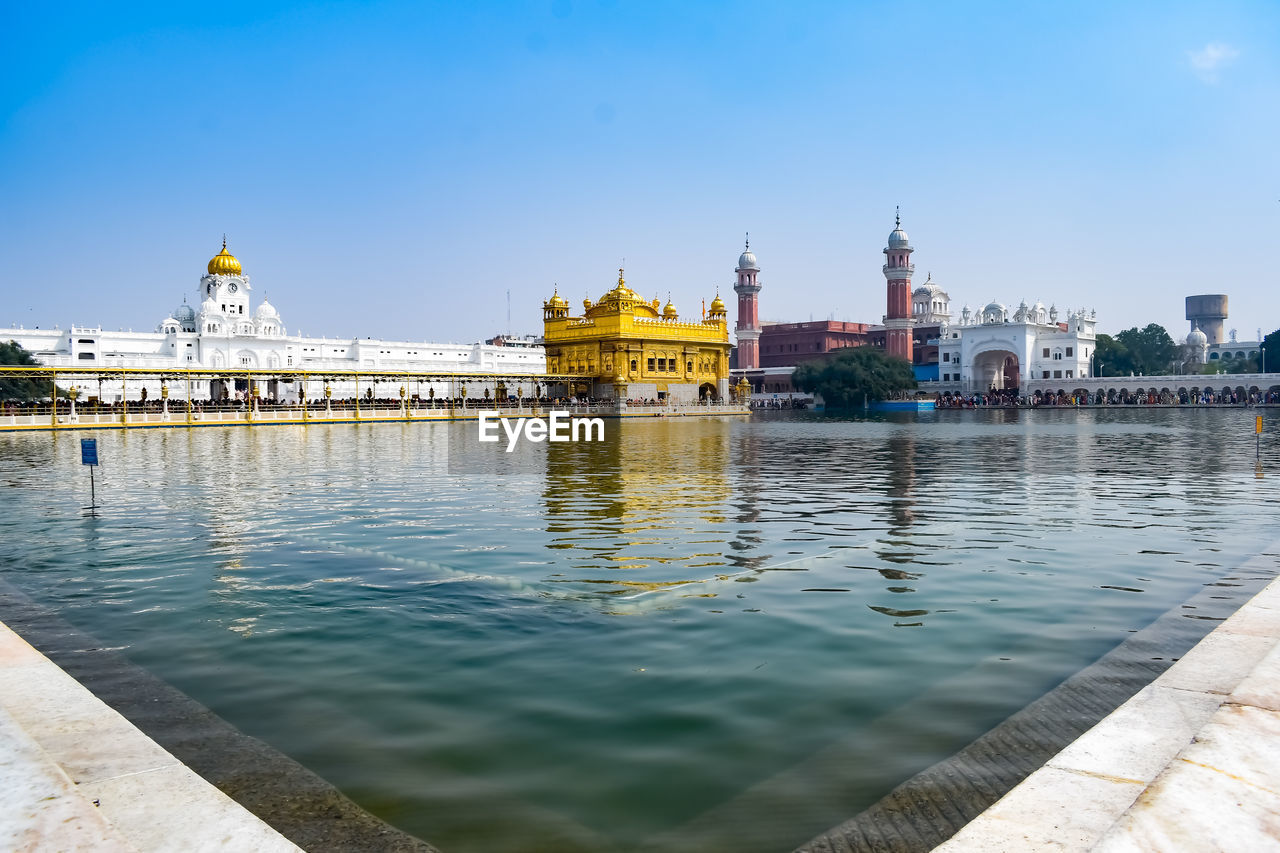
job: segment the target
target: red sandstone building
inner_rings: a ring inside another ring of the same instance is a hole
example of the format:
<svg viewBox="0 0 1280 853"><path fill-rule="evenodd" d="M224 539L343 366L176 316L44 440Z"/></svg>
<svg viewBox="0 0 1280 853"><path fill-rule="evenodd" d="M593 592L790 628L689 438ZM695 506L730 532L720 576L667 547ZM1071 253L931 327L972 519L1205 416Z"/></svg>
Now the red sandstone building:
<svg viewBox="0 0 1280 853"><path fill-rule="evenodd" d="M762 328L759 342L760 348L759 367L771 367L794 366L803 362L823 358L833 350L865 345L871 342L870 333L871 327L863 323L831 321L809 321L811 322L766 324Z"/></svg>

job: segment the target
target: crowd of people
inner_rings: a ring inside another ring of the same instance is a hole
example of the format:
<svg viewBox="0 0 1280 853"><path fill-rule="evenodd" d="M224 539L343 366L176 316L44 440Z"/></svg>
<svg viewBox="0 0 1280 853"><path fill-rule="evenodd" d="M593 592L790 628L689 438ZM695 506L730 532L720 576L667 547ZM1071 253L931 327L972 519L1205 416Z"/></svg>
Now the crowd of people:
<svg viewBox="0 0 1280 853"><path fill-rule="evenodd" d="M966 395L947 393L936 394L935 405L939 408L982 408L991 407L1014 408L1021 407L1028 408L1066 406L1164 405L1168 406L1191 405L1245 406L1280 405L1280 388L1273 388L1266 391L1224 388L1219 390L1201 389L1171 391L1141 390L1130 391L1064 392L1021 395L1014 391L991 389L987 392Z"/></svg>
<svg viewBox="0 0 1280 853"><path fill-rule="evenodd" d="M777 398L759 400L753 399L751 403L752 408L761 409L795 409L802 410L808 408L808 402L803 399L794 399L790 397L781 397Z"/></svg>

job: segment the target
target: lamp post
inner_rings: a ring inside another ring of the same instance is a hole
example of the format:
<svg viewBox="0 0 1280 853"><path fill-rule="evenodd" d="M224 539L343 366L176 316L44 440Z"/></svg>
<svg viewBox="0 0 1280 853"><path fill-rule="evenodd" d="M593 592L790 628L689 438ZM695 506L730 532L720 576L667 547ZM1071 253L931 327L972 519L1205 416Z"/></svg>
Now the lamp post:
<svg viewBox="0 0 1280 853"><path fill-rule="evenodd" d="M162 382L161 390L162 406L162 420L168 421L169 417L167 402L169 394L169 389L166 382Z"/></svg>
<svg viewBox="0 0 1280 853"><path fill-rule="evenodd" d="M401 406L402 416L407 418L408 414L406 400L406 388L402 385L399 389L399 395L401 399Z"/></svg>

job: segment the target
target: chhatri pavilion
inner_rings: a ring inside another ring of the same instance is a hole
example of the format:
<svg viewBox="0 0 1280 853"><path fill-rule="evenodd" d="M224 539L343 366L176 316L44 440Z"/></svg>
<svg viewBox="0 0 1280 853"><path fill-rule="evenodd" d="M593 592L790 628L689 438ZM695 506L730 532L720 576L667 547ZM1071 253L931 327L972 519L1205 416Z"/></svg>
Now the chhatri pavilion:
<svg viewBox="0 0 1280 853"><path fill-rule="evenodd" d="M674 304L669 300L663 308L658 297L649 302L627 286L621 268L616 286L594 303L586 298L582 316L571 317L569 303L556 292L544 304L544 340L548 372L593 376L594 392L585 383L574 390L608 399L659 399L677 402L727 399L729 391L729 341L726 307L718 294L700 321L681 320Z"/></svg>

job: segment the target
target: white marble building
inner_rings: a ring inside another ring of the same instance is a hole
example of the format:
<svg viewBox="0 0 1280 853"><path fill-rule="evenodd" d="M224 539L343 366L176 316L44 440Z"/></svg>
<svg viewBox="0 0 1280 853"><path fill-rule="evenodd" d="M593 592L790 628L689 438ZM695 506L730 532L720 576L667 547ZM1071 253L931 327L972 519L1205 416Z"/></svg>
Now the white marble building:
<svg viewBox="0 0 1280 853"><path fill-rule="evenodd" d="M0 340L15 340L45 365L55 367L173 369L267 369L319 371L403 371L445 373L543 374L546 368L543 346L514 340L504 345L389 341L377 339L308 337L289 335L279 312L265 297L254 309L249 298L254 286L238 260L229 253L224 240L222 251L211 259L195 290L197 308L185 300L159 323L154 332L106 331L99 327L74 325L67 329L0 328Z"/></svg>
<svg viewBox="0 0 1280 853"><path fill-rule="evenodd" d="M1062 323L1056 307L1045 308L1040 301L1029 307L1024 300L1012 314L1001 303L992 302L975 315L966 305L958 325L942 325L939 331L939 390L952 390L967 393L1028 387L1032 381L1077 379L1089 377L1095 345L1096 312L1072 311Z"/></svg>
<svg viewBox="0 0 1280 853"><path fill-rule="evenodd" d="M925 325L944 324L951 322L949 295L934 281L930 272L925 283L912 292L912 321L915 326Z"/></svg>

